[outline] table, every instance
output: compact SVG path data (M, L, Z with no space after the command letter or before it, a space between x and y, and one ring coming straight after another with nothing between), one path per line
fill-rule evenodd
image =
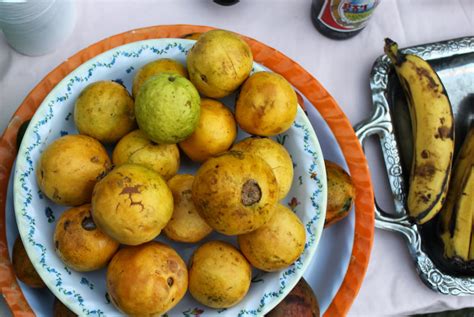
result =
M353 124L369 116L371 111L371 101L368 77L373 62L383 51L383 39L388 36L397 41L402 47L460 37L474 34L474 1L470 0L382 0L367 28L354 38L343 41L330 40L321 35L313 26L310 19L310 0L243 0L232 7L223 7L215 4L210 0L144 0L140 1L84 0L77 3L77 23L73 34L55 52L39 57L28 57L11 50L0 33L0 132L5 129L10 117L26 95L45 75L61 62L79 50L106 37L132 29L153 25L182 23L212 26L232 30L254 38L279 50L300 64L318 79L337 101ZM404 241L400 235L376 229L374 245L367 274L359 294L350 311L349 316L396 316L474 306L474 298L445 296L437 294L425 287L417 275ZM383 159L373 139L367 143L366 147L376 195L381 206L389 210L391 199L382 165ZM4 304L0 302L0 316L8 316Z

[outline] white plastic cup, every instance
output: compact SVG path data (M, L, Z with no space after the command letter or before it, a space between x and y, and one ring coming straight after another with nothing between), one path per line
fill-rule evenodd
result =
M31 1L27 2L26 0L12 0L8 1L4 0L0 0L0 22L15 24L20 24L24 22L30 21L39 16L53 4L54 4L54 0L45 0Z
M17 51L25 55L34 56L42 55L51 52L55 49L71 34L75 24L76 18L75 2L71 0L30 0L23 2L3 2L0 0L0 26L9 45Z

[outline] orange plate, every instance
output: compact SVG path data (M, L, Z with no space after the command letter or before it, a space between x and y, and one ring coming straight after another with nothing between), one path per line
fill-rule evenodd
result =
M309 100L322 116L334 134L346 160L356 189L355 212L355 234L350 262L342 284L324 316L341 316L347 314L361 286L368 264L373 241L374 227L374 198L372 188L368 165L360 144L349 121L335 101L317 80L296 63L278 51L248 37L244 37L251 47L255 61L282 75ZM188 25L166 25L149 27L130 31L107 38L80 51L53 70L29 93L14 115L0 140L0 289L14 316L34 316L16 280L9 256L6 239L5 216L5 207L9 176L16 154L16 135L21 124L30 118L53 87L72 71L86 61L99 54L117 46L136 41L159 38L178 38L189 34L209 31L212 27Z

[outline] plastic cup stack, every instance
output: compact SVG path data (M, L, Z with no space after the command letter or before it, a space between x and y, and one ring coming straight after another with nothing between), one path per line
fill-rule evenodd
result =
M75 2L71 0L30 0L28 1L0 0L0 26L9 45L17 51L23 54L33 56L43 55L52 51L60 45L71 33L74 27L76 18Z

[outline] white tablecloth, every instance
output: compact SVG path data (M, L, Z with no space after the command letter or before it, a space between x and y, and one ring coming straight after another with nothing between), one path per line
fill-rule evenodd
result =
M376 57L383 53L383 39L388 36L397 41L402 47L460 37L474 34L474 0L383 0L367 28L354 38L343 41L336 41L325 38L313 26L310 19L310 0L242 0L239 4L229 7L222 7L209 0L88 1L78 1L78 21L72 36L55 52L39 57L29 57L21 55L11 49L0 34L0 132L5 129L10 117L26 95L47 73L64 60L79 50L106 37L132 29L146 26L168 24L188 24L207 25L231 30L247 35L279 50L300 64L317 78L336 99L353 124L369 116L371 111L371 101L368 78L371 67ZM350 316L366 316L403 315L474 306L474 297L457 297L438 295L427 288L418 278L404 241L400 235L386 232L377 229L368 272L359 294L350 311ZM368 148L369 163L372 169L376 195L382 206L390 206L390 196L380 164L383 160L374 145L369 143ZM0 317L5 315L4 304L0 304Z

